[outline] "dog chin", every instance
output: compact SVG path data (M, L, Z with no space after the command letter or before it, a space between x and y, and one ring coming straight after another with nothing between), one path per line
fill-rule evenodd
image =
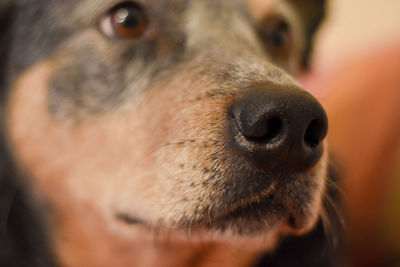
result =
M241 238L253 238L289 234L293 234L298 235L303 234L311 230L314 226L318 218L318 214L303 217L296 214L292 214L288 212L278 215L272 214L273 212L262 214L262 211L250 212L246 211L246 207L239 209L228 215L212 223L207 223L203 226L198 228L203 232L205 231L223 236L227 236ZM194 226L191 231L197 230Z
M186 244L199 245L216 244L229 245L230 250L236 248L241 252L247 249L264 252L273 250L279 242L280 238L287 233L286 223L282 220L277 220L274 225L264 225L260 228L256 229L254 224L251 226L242 222L230 222L230 225L222 230L218 225L211 227L208 225L199 225L191 227L181 228L171 228L167 226L163 227L153 227L148 224L143 224L135 219L130 218L127 225L126 216L124 219L119 218L123 225L119 230L123 229L123 236L135 236L135 240L141 240L142 244L152 244L156 243L165 244Z
M157 236L162 239L164 233L170 241L172 237L193 241L199 240L204 241L212 241L231 240L244 241L269 240L272 244L272 240L276 240L281 236L287 234L302 234L307 232L313 228L318 218L318 214L306 216L302 216L282 211L282 214L275 214L277 209L267 210L272 208L265 204L271 201L271 197L268 196L256 203L249 204L235 209L228 213L223 214L215 219L205 219L198 222L191 221L183 222L178 225L174 224L168 225L167 221L161 225L153 224L150 222L146 222L136 217L121 213L116 216L118 221L129 227L145 229L152 232L157 232Z

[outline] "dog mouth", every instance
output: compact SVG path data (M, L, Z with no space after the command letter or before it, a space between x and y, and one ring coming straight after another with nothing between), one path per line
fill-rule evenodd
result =
M193 209L182 209L182 213L178 214L173 218L154 217L153 221L130 212L118 211L114 215L117 221L126 225L137 226L155 230L180 233L197 233L201 235L208 233L213 234L224 234L242 236L255 236L267 234L276 231L287 233L302 233L311 227L318 214L319 200L324 192L322 184L325 176L323 169L325 165L317 165L320 167L303 172L294 172L283 168L274 172L240 170L234 169L222 177L213 181L225 181L225 184L207 184L207 188L203 187L201 192L207 192L206 197L200 198L194 193L188 201ZM223 180L227 175L230 179Z
M203 198L199 198L197 194L193 194L185 203L189 203L193 209L182 209L182 213L178 214L173 218L156 217L155 221L147 220L130 213L119 213L115 214L116 219L125 224L142 226L146 228L169 232L194 233L202 234L207 233L224 233L242 236L252 236L263 235L276 230L280 232L295 233L295 234L305 232L312 224L318 213L319 198L321 198L324 190L322 185L325 175L323 171L324 165L320 165L305 172L291 171L283 168L272 172L268 172L261 170L245 170L232 168L231 171L212 181L221 181L217 183L202 184Z
M295 213L290 211L279 199L279 194L273 185L259 193L254 194L247 198L244 198L230 205L223 211L213 213L213 216L208 215L207 217L197 221L191 221L189 227L184 223L178 226L177 231L183 231L190 227L192 231L201 230L217 230L223 232L230 229L240 234L251 235L266 231L279 223L286 226L295 231L302 229L304 225L301 218ZM123 223L131 225L138 225L150 228L153 228L152 224L145 221L137 217L124 213L117 213L116 218Z
M266 194L255 195L246 200L240 201L240 203L232 206L228 211L216 216L215 218L205 223L206 227L210 229L216 229L224 231L227 229L233 229L236 233L250 235L264 233L279 225L283 226L293 232L302 231L306 226L308 220L294 209L290 208L289 204L283 204L279 196L279 192L275 191L272 191Z
M249 201L242 205L240 205L219 216L211 222L208 226L218 226L227 222L232 221L261 221L266 219L266 215L270 213L271 205L274 201L274 194L269 194L261 197L253 197L254 201Z
M141 225L145 226L148 225L144 220L140 219L137 217L121 212L115 215L116 219L126 224L133 225Z
M242 226L239 228L246 228L245 223L251 223L258 222L266 223L268 216L271 212L271 206L275 200L275 196L273 192L269 192L262 194L256 194L247 199L243 199L231 205L226 211L213 213L213 216L206 216L209 218L204 218L197 221L192 221L189 226L192 230L199 229L214 229L225 230L231 225L240 223ZM117 213L115 216L117 220L130 225L140 225L146 227L153 228L151 224L135 216L124 213ZM185 230L188 226L184 223L178 227L178 230Z
M259 213L261 214L266 213L275 199L274 185L269 187L269 188L258 194L254 194L248 198L242 199L233 204L229 207L227 212L223 212L212 221L218 221L230 219L241 218L245 218L252 215Z

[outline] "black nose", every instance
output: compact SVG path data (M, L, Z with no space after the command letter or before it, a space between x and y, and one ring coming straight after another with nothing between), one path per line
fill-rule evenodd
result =
M242 98L230 107L228 113L230 124L230 130L232 134L235 147L239 148L240 153L244 155L257 165L265 169L269 169L278 168L283 165L292 170L304 170L314 165L320 159L322 152L322 147L321 142L325 137L327 133L327 119L325 111L316 99L308 93L299 89L278 88L274 89L259 89L250 91Z

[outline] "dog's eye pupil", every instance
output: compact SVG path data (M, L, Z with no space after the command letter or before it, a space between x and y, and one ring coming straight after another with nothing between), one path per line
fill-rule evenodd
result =
M113 23L126 28L135 28L139 26L140 26L141 20L140 22L140 17L136 10L130 10L126 8L122 8L117 10L113 16Z
M274 46L278 48L282 47L286 44L287 40L288 30L288 26L286 23L282 22L278 24L276 28L271 35L271 41Z
M274 46L279 47L283 46L285 43L285 37L284 33L280 32L276 32L271 36L271 40Z
M108 14L110 20L111 26L113 33L113 37L116 37L124 39L132 39L137 38L143 35L147 27L147 20L143 10L142 10L140 6L133 2L125 2L117 5L110 10Z
M286 58L290 55L292 47L292 39L290 25L285 19L280 16L270 16L261 21L258 27L258 33L266 48L268 52L275 57Z

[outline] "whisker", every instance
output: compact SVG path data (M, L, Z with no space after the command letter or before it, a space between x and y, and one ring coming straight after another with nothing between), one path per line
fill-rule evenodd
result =
M325 197L326 205L329 205L334 213L333 215L337 215L336 216L339 221L341 227L345 228L346 226L346 224L344 218L344 214L343 216L342 211L339 207L335 200L333 200L331 196L327 194Z
M193 216L192 216L189 221L188 226L188 235L190 238L192 234L191 229L192 224L194 220Z
M323 198L323 206L320 215L323 224L325 235L327 239L328 244L330 245L332 249L337 249L340 245L342 237L340 236L342 233L345 226L342 212L335 201L330 194L325 194Z
M342 199L343 198L346 199L346 195L344 191L336 182L329 179L326 179L326 184L329 190L330 189L331 189L338 193Z
M337 239L335 236L333 229L332 223L327 211L326 211L325 207L323 208L322 208L320 216L323 224L324 232L325 236L327 239L328 244L331 244L333 248L337 247Z
M210 226L212 224L211 213L211 204L212 204L211 202L208 208L207 213Z

